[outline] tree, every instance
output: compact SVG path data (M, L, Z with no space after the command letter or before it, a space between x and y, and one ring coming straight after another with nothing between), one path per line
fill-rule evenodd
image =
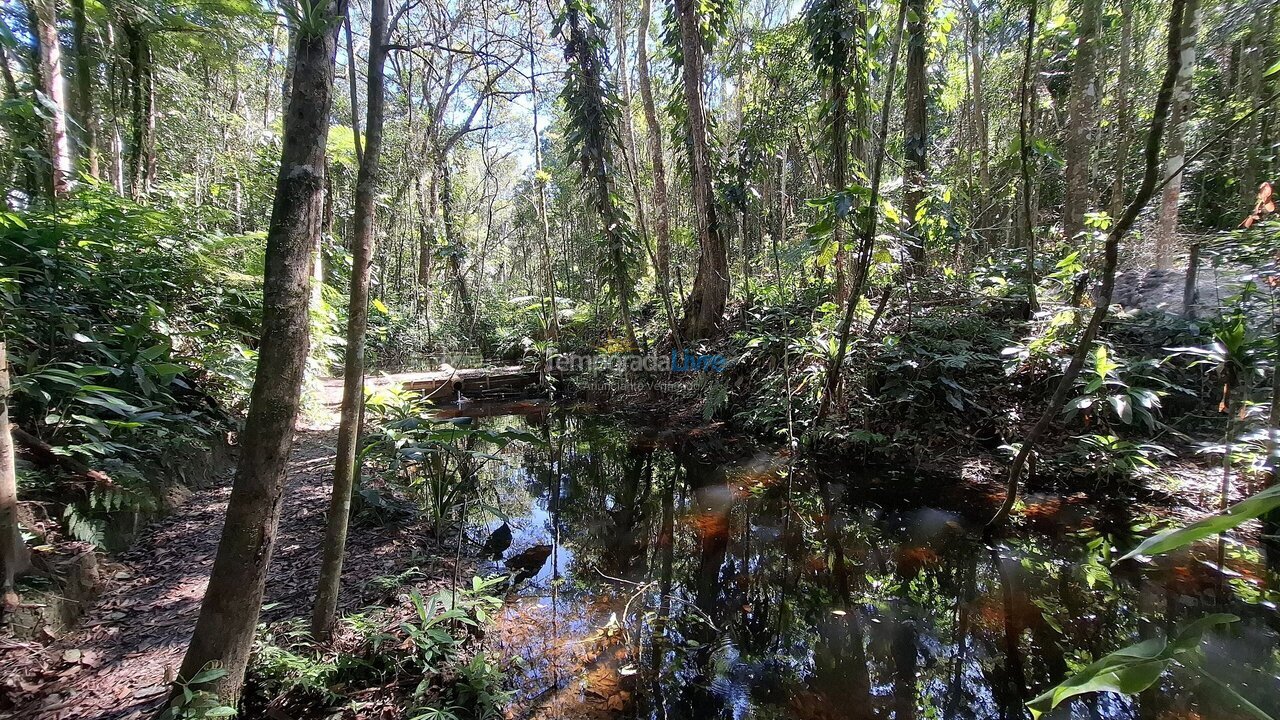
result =
M727 246L717 216L709 142L707 114L703 85L705 77L705 54L702 13L696 0L675 0L678 30L681 83L683 95L690 179L699 251L693 285L686 302L682 333L688 340L710 337L721 328L730 286ZM718 4L711 3L702 5L716 10Z
M319 639L328 639L336 615L354 480L359 471L356 460L364 388L366 336L371 265L376 237L376 207L385 110L385 73L388 0L372 0L369 34L365 141L357 176L353 218L352 257L343 389L332 492L319 583L312 618L312 634Z
M0 594L4 605L9 605L13 599L12 593L14 579L28 570L30 566L30 553L19 531L17 511L17 493L14 444L10 430L8 400L10 392L10 385L6 343L0 339Z
M1026 250L1026 277L1027 311L1029 317L1037 310L1038 304L1036 293L1037 276L1035 267L1037 247L1035 235L1035 220L1032 201L1033 189L1030 166L1030 148L1032 140L1035 109L1035 91L1033 70L1038 8L1037 0L1029 0L1027 12L1027 32L1019 91L1019 168L1022 182L1021 193L1024 241Z
M815 0L806 5L806 29L810 39L810 55L822 80L827 83L829 92L826 114L829 118L830 137L828 147L831 158L828 193L844 193L847 187L850 144L850 105L849 101L851 76L849 69L859 49L855 39L859 28L859 3L845 0ZM846 242L847 227L845 219L848 209L838 207L832 233L835 250L833 257L837 302L845 302L848 292Z
M632 350L639 347L629 306L633 292L633 269L636 264L635 249L636 240L628 217L614 188L612 177L617 171L614 159L614 148L618 141L619 103L607 76L604 43L599 30L607 26L586 0L567 0L564 10L557 22L555 34L563 36L566 59L569 63L561 98L568 114L569 131L566 137L571 155L580 159L580 176L596 212L605 247L607 283L616 302L627 340Z
M651 0L641 0L640 14L637 35L637 70L646 130L653 185L652 193L656 247L654 260L658 290L670 315L674 316L671 298L671 212L669 204L661 126L658 120L652 86L647 44L651 19ZM679 330L673 321L672 326L676 344L680 346Z
M1188 9L1185 26L1181 32L1181 42L1179 50L1179 63L1180 71L1177 77L1171 116L1169 120L1168 144L1166 150L1165 175L1168 180L1163 189L1156 224L1154 229L1156 266L1160 269L1167 269L1172 267L1177 249L1177 230L1183 173L1186 156L1185 128L1192 111L1192 89L1196 60L1196 45L1200 19L1199 0L1186 0Z
M237 469L219 546L198 620L180 672L188 680L212 663L221 663L227 674L215 681L214 689L226 703L237 703L257 622L280 515L287 462L291 449L309 343L309 282L310 254L321 225L329 116L333 90L338 27L347 3L333 0L312 5L301 3L294 19L296 38L293 63L292 93L285 118L281 158L267 239L260 351Z
M929 27L927 0L909 0L907 29L908 36L905 75L904 120L904 152L907 169L906 186L903 205L913 237L911 251L912 265L910 271L912 275L920 273L925 259L925 238L921 228L928 162L926 62Z
M1090 180L1091 155L1096 139L1095 110L1098 100L1096 64L1099 29L1102 7L1102 0L1082 0L1078 22L1078 32L1069 101L1070 105L1065 148L1066 197L1063 214L1064 237L1069 241L1084 230L1084 217L1093 201Z
M824 379L824 387L816 414L815 425L822 425L840 388L840 380L856 310L860 302L863 289L871 265L880 214L879 210L883 163L886 154L889 122L895 79L900 53L903 30L908 12L908 0L900 0L889 63L886 75L884 100L881 105L878 132L879 142L873 159L869 200L857 247L852 288L846 302L838 333L837 353L829 360Z
M1123 211L1125 202L1125 169L1129 154L1131 129L1131 54L1133 42L1133 0L1120 0L1120 18L1121 32L1118 62L1119 69L1116 92L1117 98L1117 125L1116 129L1117 145L1114 169L1115 177L1113 181L1109 211L1112 218L1119 217Z
M809 51L819 75L828 86L827 109L829 140L827 150L831 156L828 193L842 193L849 184L849 100L850 64L858 48L854 41L858 27L856 4L845 0L816 0L805 6L805 28L809 35ZM844 302L849 292L845 251L847 229L845 220L846 210L837 204L835 225L832 229L832 241L837 246L831 262L836 268L836 302Z
M1062 411L1072 387L1086 361L1103 320L1110 310L1119 253L1119 245L1155 192L1159 171L1160 149L1170 108L1174 101L1175 86L1184 57L1182 32L1191 25L1197 0L1173 0L1168 25L1167 68L1156 98L1144 153L1144 172L1141 184L1134 199L1109 229L1104 246L1104 258L1096 305L1077 341L1077 346L1045 410L1020 444L1008 472L1006 497L990 524L999 525L1006 521L1017 499L1021 473L1036 444Z
M85 6L85 0L72 0L73 42L75 69L75 118L79 127L80 139L80 154L83 170L92 177L99 177L99 164L92 90L94 81L93 62L86 36L88 30Z
M550 340L557 341L559 336L559 313L556 284L552 268L553 264L547 201L547 176L543 169L536 57L534 38L535 18L535 0L529 0L527 12L529 72L532 115L534 158L534 180L537 196L536 210L538 217L539 240L541 244L543 293L546 300L547 332Z
M31 0L30 11L32 25L32 34L38 43L39 60L38 65L39 89L42 94L48 115L47 141L51 172L51 191L54 197L63 196L69 191L73 177L73 167L66 112L67 106L61 47L57 29L57 9L56 0Z

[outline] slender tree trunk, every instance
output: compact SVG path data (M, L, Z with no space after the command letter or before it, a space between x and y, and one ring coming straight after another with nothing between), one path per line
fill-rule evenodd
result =
M678 347L682 346L678 327L674 320L674 310L671 299L670 264L671 245L670 228L671 221L666 179L661 127L657 115L649 69L649 62L647 46L651 16L651 0L641 0L637 37L637 71L646 128L650 161L652 168L654 220L656 241L655 268L659 292L662 296L669 319L674 342Z
M556 286L552 265L552 257L546 187L547 183L542 168L541 135L534 29L534 0L529 0L527 15L529 52L530 86L533 126L535 183L537 190L538 229L542 255L540 269L544 295L546 300L548 338L556 342L559 337L559 316Z
M438 165L432 166L428 162L429 167L424 168L420 182L421 191L419 200L420 216L420 228L418 248L417 294L418 300L418 314L429 321L431 279L438 234L437 223L439 213L438 172Z
M848 168L850 144L849 135L849 110L847 78L843 67L831 71L830 92L831 131L830 150L832 154L831 193L841 193L848 185ZM842 304L848 299L847 256L846 250L847 238L847 226L845 218L838 218L833 229L833 241L836 246L833 262L836 288L835 297L837 304Z
M358 80L356 72L357 60L350 20L350 6L344 15L343 22L347 65L346 72L348 82L349 98L351 109L351 121L354 149L358 167L363 167L363 153L359 120L359 107ZM373 52L372 40L369 52Z
M457 237L454 214L454 203L452 181L452 170L447 152L441 154L438 174L439 178L440 208L444 230L445 242L449 255L449 267L463 313L463 326L468 331L473 328L476 320L476 307L467 284L463 263L466 253L466 248L462 241Z
M1183 174L1181 169L1186 157L1185 127L1191 113L1192 85L1196 60L1196 46L1200 17L1199 0L1186 0L1188 9L1185 28L1183 28L1179 53L1180 72L1178 76L1169 127L1165 167L1165 177L1172 176L1163 189L1156 225L1154 229L1156 266L1159 270L1172 268L1177 250L1177 229L1181 189Z
M181 669L181 677L190 678L214 661L228 672L212 686L225 703L237 704L260 610L263 591L277 531L285 479L309 345L308 290L310 252L321 229L326 145L333 88L338 28L347 2L339 0L320 7L318 33L297 32L291 102L284 121L283 147L267 244L260 354L241 446L241 456L214 565L195 630Z
M1035 92L1033 68L1038 9L1037 0L1030 0L1028 6L1028 25L1020 89L1019 134L1019 155L1022 186L1022 211L1024 223L1023 228L1025 235L1028 318L1039 308L1036 293L1036 244L1032 203L1033 188L1030 171L1030 146L1034 113L1034 100Z
M1117 83L1117 142L1115 154L1115 177L1113 182L1109 214L1113 219L1121 216L1125 203L1125 172L1129 153L1131 129L1131 63L1133 39L1132 23L1133 19L1133 0L1120 0L1121 28L1119 55L1119 71Z
M365 146L358 172L354 204L353 263L350 284L343 390L333 484L319 583L312 618L312 634L318 639L329 639L336 615L354 480L359 471L356 456L365 367L365 347L371 267L376 239L376 201L385 109L385 72L388 0L372 0L369 33Z
M86 40L87 24L85 9L85 0L72 0L73 40L75 59L76 103L76 120L80 127L80 154L85 172L93 178L100 177L99 158L96 137L96 120L94 115L92 91L94 80L93 73L94 63Z
M971 74L972 109L975 140L978 149L979 163L978 167L979 205L982 209L978 219L982 236L989 241L991 218L990 210L991 200L990 151L989 129L984 91L985 74L984 69L984 47L980 11L972 5L967 5L969 18L969 50Z
M838 334L839 338L836 356L832 358L826 370L824 386L815 420L815 426L823 423L840 387L840 379L855 314L871 264L880 214L879 207L883 163L887 147L887 141L895 78L900 52L908 0L900 0L885 84L885 95L880 110L878 135L879 140L872 164L868 219L861 229L851 291L845 306Z
M922 271L926 256L924 235L920 221L925 197L925 185L927 174L927 99L926 76L927 41L929 32L927 0L909 0L907 31L908 35L905 74L904 123L904 150L907 176L903 204L913 242L910 254L912 259L909 275L914 276Z
M130 62L131 125L129 156L130 195L136 201L142 199L149 191L147 148L151 145L151 130L154 126L153 114L154 110L151 103L149 55L148 41L145 32L134 19L124 19L121 25L127 39Z
M17 492L14 445L10 431L8 405L10 390L6 343L0 339L0 595L5 606L12 604L17 598L13 594L14 578L30 569L30 556L29 551L20 534L17 513Z
M990 524L997 525L1005 522L1017 499L1022 470L1039 440L1062 411L1076 379L1084 365L1103 320L1109 311L1113 292L1120 240L1125 236L1154 194L1159 174L1160 149L1182 59L1182 31L1193 13L1195 0L1173 0L1168 24L1167 69L1157 95L1151 125L1146 142L1143 180L1134 199L1109 230L1104 247L1104 258L1097 303L1080 337L1076 348L1044 412L1023 440L1010 466L1005 500Z
M727 250L721 227L718 222L713 186L703 82L705 75L701 20L695 0L675 0L682 57L682 81L684 98L687 106L686 129L688 136L690 173L699 253L693 286L687 300L682 334L691 339L706 338L717 332L721 327L730 284Z
M39 85L49 103L48 150L51 168L51 187L54 198L61 197L69 191L74 175L71 146L68 128L66 91L62 63L62 52L57 27L58 14L56 0L31 0L31 15L34 25L32 29L38 45L39 58L38 63Z
M1096 124L1095 113L1098 102L1098 87L1096 67L1097 49L1103 0L1082 0L1077 21L1078 32L1069 102L1069 114L1065 148L1065 176L1066 194L1063 216L1064 237L1069 243L1085 229L1084 218L1092 202L1090 183L1090 161L1096 138Z

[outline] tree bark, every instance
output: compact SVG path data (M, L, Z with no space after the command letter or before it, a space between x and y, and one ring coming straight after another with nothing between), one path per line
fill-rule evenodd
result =
M151 67L149 42L145 32L134 19L122 18L121 24L127 40L130 62L131 120L131 145L129 152L130 195L136 202L149 193L151 180L149 170L152 166L150 155L154 148L154 132L155 126Z
M48 150L51 168L51 190L55 198L65 195L70 189L74 174L67 120L67 105L65 83L62 64L62 53L57 28L57 0L31 0L31 18L34 26L32 30L37 42L39 55L38 64L39 84L47 103L47 109L50 115L48 129Z
M454 214L454 203L452 181L452 170L447 151L441 154L438 174L439 178L440 208L446 246L448 253L449 267L463 314L463 330L469 332L474 326L477 318L476 307L466 280L463 264L466 254L466 246L457 236Z
M94 78L93 73L94 63L86 40L87 24L85 8L85 0L72 0L73 40L75 60L76 110L76 121L80 127L80 154L82 161L82 168L90 177L98 178L100 173L92 92Z
M703 85L705 69L701 20L695 0L675 0L682 58L682 82L684 98L687 106L686 129L688 135L689 161L699 254L693 285L686 303L683 331L685 338L696 339L710 337L721 328L730 285L727 249L717 216L708 145L708 133Z
M907 30L908 36L905 72L904 121L904 150L906 165L906 183L903 206L912 238L910 275L914 276L920 272L925 261L925 240L920 219L925 198L925 185L927 174L927 138L926 45L929 31L927 2L923 0L909 0Z
M343 22L347 63L347 75L354 150L358 167L363 168L363 152L359 122L358 81L355 70L357 61L350 20L350 6L344 15ZM369 52L373 52L372 41Z
M1064 237L1069 243L1085 229L1084 218L1092 202L1090 186L1090 159L1096 139L1096 108L1098 100L1098 89L1096 68L1097 48L1103 0L1082 0L1078 22L1078 34L1069 102L1069 115L1064 152L1066 193L1063 216Z
M978 221L983 239L988 239L991 221L990 206L991 183L990 174L989 126L984 91L985 82L983 32L979 8L967 4L969 20L969 50L971 74L971 101L975 140L979 155L978 175L980 212Z
M1196 60L1196 45L1200 17L1199 0L1187 0L1186 26L1181 30L1181 41L1179 51L1179 68L1169 127L1165 167L1165 176L1171 178L1164 187L1156 224L1153 233L1155 237L1155 257L1157 269L1172 269L1177 249L1177 229L1181 188L1183 176L1182 168L1186 156L1185 125L1191 114L1192 84Z
M369 30L365 144L358 171L354 203L353 264L351 273L343 389L332 492L319 582L312 618L312 633L317 639L326 640L330 637L337 609L353 487L358 471L356 457L365 368L365 346L371 266L376 238L376 201L385 110L385 39L388 34L388 0L372 0Z
M225 703L237 704L261 606L264 586L277 531L285 479L309 345L308 291L310 252L321 229L326 146L333 89L338 27L347 2L338 0L321 7L316 31L297 33L291 101L284 122L282 154L267 241L260 354L242 441L241 457L230 498L220 543L199 617L181 669L182 678L191 678L210 663L219 662L228 674L211 684Z
M847 78L844 68L836 68L831 70L830 99L832 116L830 146L832 156L831 193L840 193L848 186L848 169L850 145L849 132L849 111ZM838 218L833 228L833 241L836 245L833 263L836 287L835 298L838 305L847 301L849 291L847 274L847 226L845 218Z
M671 296L670 267L671 241L670 225L671 217L665 173L665 165L661 126L657 115L649 69L649 60L647 47L651 15L651 0L641 0L641 4L637 35L637 71L646 128L650 160L652 168L655 238L656 242L655 261L658 290L662 295L669 316L674 317ZM682 346L677 325L672 321L673 340L677 346Z
M542 255L540 271L544 294L546 298L547 330L549 339L555 342L559 337L559 314L556 285L552 265L553 261L550 240L550 230L547 200L547 183L543 171L541 145L541 136L534 29L534 1L530 0L527 12L529 65L534 147L534 181L537 192L538 229Z
M1114 219L1121 216L1125 203L1125 171L1129 154L1131 127L1131 62L1133 39L1132 25L1133 19L1133 0L1120 0L1121 24L1121 33L1119 53L1119 71L1117 83L1117 142L1115 154L1115 177L1113 183L1109 214Z
M1017 499L1022 470L1034 450L1035 445L1062 411L1076 379L1085 363L1102 322L1109 311L1113 292L1120 240L1125 236L1154 194L1159 173L1159 161L1161 145L1177 79L1181 69L1183 30L1195 13L1195 0L1173 0L1168 24L1167 69L1156 98L1151 125L1146 142L1143 180L1134 199L1109 230L1104 247L1104 258L1097 303L1080 337L1076 348L1044 412L1024 438L1009 468L1006 497L990 524L994 526L1005 523Z
M872 164L870 194L867 220L861 229L850 294L846 302L838 333L839 339L836 356L829 361L824 380L824 386L815 419L815 425L822 425L839 389L841 374L854 318L871 264L880 214L879 207L883 163L887 148L888 132L895 78L900 54L908 0L900 0L894 31L890 58L885 81L885 96L880 108L878 135L879 139Z
M10 431L8 400L10 392L6 343L0 339L0 593L4 598L4 604L8 605L15 598L11 595L15 578L30 569L30 553L20 534L17 513L17 492L14 443Z
M1019 132L1019 164L1022 183L1022 207L1024 238L1026 253L1026 274L1028 310L1028 318L1035 312L1038 306L1036 288L1037 278L1035 265L1036 261L1035 216L1032 206L1033 189L1030 171L1030 146L1034 113L1034 56L1038 9L1037 0L1029 0L1027 19L1028 26L1020 87Z

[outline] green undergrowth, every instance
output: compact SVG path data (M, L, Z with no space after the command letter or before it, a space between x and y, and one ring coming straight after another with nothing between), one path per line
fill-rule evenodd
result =
M331 643L315 643L299 620L261 628L251 660L242 712L249 716L274 709L299 718L328 717L337 711L346 716L390 706L404 710L396 716L424 720L487 720L500 716L510 697L504 689L505 667L482 646L486 630L503 604L500 594L508 581L506 576L475 578L457 590L447 587L426 595L418 586L400 586L393 602L384 607L371 607L340 619ZM405 578L398 576L378 580L397 585Z

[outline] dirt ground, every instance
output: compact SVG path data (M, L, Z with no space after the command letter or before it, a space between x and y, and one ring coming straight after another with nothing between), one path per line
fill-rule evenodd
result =
M146 529L130 550L101 564L105 590L94 600L75 629L45 644L0 635L0 719L46 720L129 719L152 716L181 662L196 620L219 539L231 482L230 473L213 486L196 492L177 511ZM341 394L340 384L326 380L319 407L297 431L289 469L284 512L266 588L263 621L308 615L317 579L331 479L336 420L334 404ZM344 604L367 601L363 590L370 579L402 570L420 542L410 531L392 528L374 533L352 529L344 572Z

